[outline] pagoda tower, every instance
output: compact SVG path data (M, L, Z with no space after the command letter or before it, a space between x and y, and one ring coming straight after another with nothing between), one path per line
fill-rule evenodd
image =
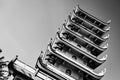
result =
M108 33L110 29L109 25L111 22L111 20L107 21L109 22L104 22L92 15L83 10L77 5L76 7L70 15L68 15L68 17L66 21L63 24L61 28L59 28L56 34L54 39L51 39L49 43L45 52L45 53L41 51L41 53L37 60L35 67L35 69L18 59L18 56L16 56L16 58L10 61L8 65L8 69L9 75L13 75L13 80L34 80L34 77L37 77L41 79L39 80L100 80L104 75L106 71L106 69L103 69L100 73L96 73L96 68L103 64L106 60L107 59L107 55L103 56L103 58L99 59L98 56L108 49L108 43L106 44L104 44L107 40L109 38L109 34ZM4 57L1 57L0 60L1 60L1 64L3 64L2 59ZM1 77L0 75L0 79L3 79L2 75ZM6 79L7 80L7 77L5 75Z
M101 65L106 61L107 57L107 55L100 59L98 59L98 56L108 49L108 44L102 45L109 37L109 33L106 37L105 35L110 29L109 25L111 21L109 20L108 22L104 22L100 20L99 19L83 10L77 5L76 7L70 15L68 15L68 18L62 26L57 32L54 39L51 39L50 43L49 43L45 52L46 53L41 52L41 53L37 60L35 68L36 67L39 71L37 72L41 71L51 76L53 78L43 79L44 80L100 80L104 75L106 71L106 69L105 69L99 73L97 73L96 74L95 69Z

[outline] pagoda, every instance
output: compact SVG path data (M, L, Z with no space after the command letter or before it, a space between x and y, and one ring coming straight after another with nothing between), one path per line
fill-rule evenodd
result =
M76 7L70 15L68 15L68 19L64 22L61 28L59 28L56 34L54 39L51 39L50 43L49 43L45 52L45 53L42 52L38 58L36 64L36 68L40 70L38 71L42 71L48 74L54 78L56 80L100 80L104 75L106 71L106 69L105 69L99 73L97 73L96 74L95 69L101 65L106 61L107 57L107 55L100 59L98 59L98 56L108 49L108 44L102 45L109 37L109 33L107 36L103 36L110 30L110 27L108 27L111 21L109 20L108 22L104 22L92 15L83 10L77 5Z

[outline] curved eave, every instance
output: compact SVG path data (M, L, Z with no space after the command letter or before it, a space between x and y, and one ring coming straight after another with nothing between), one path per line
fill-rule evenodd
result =
M110 20L109 22L104 22L101 20L92 15L85 11L80 8L79 5L77 5L75 10L76 12L79 11L83 12L83 13L92 18L101 23L105 25L105 27L104 28L110 24Z
M55 43L53 43L51 47L51 44L48 48L48 50L50 46L57 54L55 55L62 56L63 59L63 57L68 59L72 61L73 63L74 61L76 65L79 65L79 62L75 61L77 60L72 59L72 57L73 56L69 57L66 55L64 55L64 52L54 49L54 47ZM99 62L94 60L83 54L81 54L88 58L89 58L91 62L91 60L94 61L94 64L92 63L87 63L89 68L90 68L94 70L95 69L102 64L106 61L104 56L101 60L101 61L105 61L103 62ZM94 67L88 65L93 64L94 66ZM81 63L84 65L86 64ZM94 65L95 63L96 65ZM80 53L79 52L79 54L80 54ZM104 58L104 59L103 60L103 58Z
M85 22L97 29L105 34L106 33L109 31L108 29L104 30L100 28L99 28L88 21L87 21L84 19L83 19L75 14L75 11L73 11L72 15Z
M48 75L54 77L52 78L56 78L52 80L67 80L65 78L59 75L55 72L52 71L47 68L47 64L43 62L44 60L45 59L41 59L44 57L39 57L37 62L36 67L37 68L41 71Z
M41 58L40 63L42 67L46 72L51 73L49 74L59 79L56 79L56 80L60 79L58 80L75 80L75 79L62 72L55 68L53 68L55 67L51 65L46 63L43 63L43 59L44 61L45 59L46 58L42 59ZM44 55L44 57L45 57L45 56Z
M97 29L99 32L100 33L97 33L92 30L88 28L87 27L85 24L86 24L86 22L84 21L74 14L74 12L70 15L71 17L71 19L74 23L73 18L76 18L80 20L81 22L82 20L82 24L78 23L78 24L83 26L84 28L89 30L89 31L102 38L103 35L109 31L104 32ZM88 24L87 25L91 27L93 27L93 26L87 23ZM84 24L83 25L83 23L84 23Z
M58 69L51 65L47 64L46 63L46 67L53 72L58 74L65 78L67 80L77 80L73 78L74 77L69 76L66 74L58 70Z
M59 33L57 33L56 36L55 40L53 42L56 40L58 40L63 43L67 45L78 52L79 52L84 55L90 58L98 63L102 64L103 63L107 60L105 59L99 59L95 56L89 53L87 53L83 51L79 48L74 46L67 42L62 40L61 39L59 35Z
M67 24L72 24L81 29L89 34L90 34L95 37L104 42L108 39L108 37L106 38L102 38L98 36L88 29L84 28L84 26L82 25L78 25L74 23L71 19L71 18L70 14L68 17L68 21ZM66 28L68 28L67 25Z
M102 48L98 46L95 44L94 44L87 40L83 38L77 34L72 31L68 30L64 25L61 30L61 31L64 30L65 30L71 34L75 36L79 39L85 42L99 50L103 52L104 51L108 48Z
M57 56L58 56L67 62L72 64L74 66L81 70L82 70L86 73L92 76L93 77L98 78L96 79L100 79L104 76L105 72L103 71L100 72L102 73L98 73L98 74L94 72L94 71L87 67L81 64L77 65L79 64L77 64L73 61L68 58L70 57L65 56L67 57L63 56L57 54L59 53L55 51L50 47L49 49L51 52L52 53Z

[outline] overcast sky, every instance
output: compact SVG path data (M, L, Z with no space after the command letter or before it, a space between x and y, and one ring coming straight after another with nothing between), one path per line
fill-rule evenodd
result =
M77 3L79 3L81 8L93 15L106 22L110 19L112 20L111 27L111 31L109 32L110 36L110 38L107 42L109 43L109 49L100 56L102 56L106 54L108 54L108 59L106 63L105 63L96 70L99 71L106 67L107 68L107 72L103 79L101 80L118 80L120 75L120 49L119 45L120 45L119 41L120 39L120 29L119 25L120 21L119 22L120 16L120 4L119 0L0 0L0 48L3 50L2 55L6 55L6 60L10 60L12 59L17 55L19 55L19 59L30 65L34 67L36 60L39 55L41 50L45 51L48 43L51 37L54 38L54 36L58 28L62 26L62 24L67 17L73 9Z

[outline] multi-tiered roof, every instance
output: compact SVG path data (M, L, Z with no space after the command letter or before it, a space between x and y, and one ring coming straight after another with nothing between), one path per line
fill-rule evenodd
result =
M95 73L95 71L94 70L106 61L107 55L106 55L101 59L96 58L107 49L108 45L109 44L103 45L105 46L101 45L109 38L109 34L108 36L104 36L109 30L110 29L108 26L110 23L110 21L106 22L104 22L84 11L83 11L78 5L74 11L73 9L73 13L69 15L67 20L59 30L56 34L55 39L50 41L50 42L45 53L40 55L37 62L36 68L40 68L39 69L44 71L52 76L57 80L99 80L104 76L106 69L105 69L99 73Z

